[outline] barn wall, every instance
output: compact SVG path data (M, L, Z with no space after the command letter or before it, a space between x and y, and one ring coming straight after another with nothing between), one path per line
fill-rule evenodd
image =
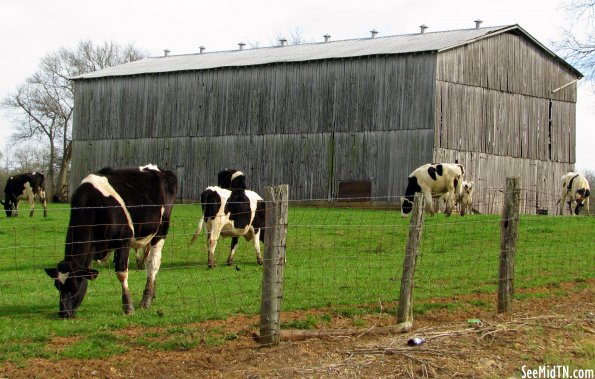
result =
M373 196L401 195L404 191L405 179L410 171L431 159L434 134L435 53L399 56L383 56L262 66L79 81L75 81L75 115L73 132L72 189L87 173L108 165L116 167L154 163L184 175L180 180L180 197L198 200L201 189L215 183L217 171L233 166L246 172L249 185L258 191L268 184L289 183L292 199L324 199L336 197L340 180L371 180Z
M484 88L439 81L436 88L435 131L435 146L454 150L469 151L512 157L571 163L575 161L576 108L574 103L503 92Z
M249 187L260 193L267 186L283 183L290 184L290 197L297 200L312 199L326 200L337 196L338 182L342 180L371 180L373 197L402 196L406 182L402 179L422 162L430 161L434 135L431 129L381 132L292 134L198 137L155 138L84 141L73 141L73 156L78 157L73 163L71 174L71 186L75 187L89 173L105 166L122 167L156 163L163 167L177 172L179 179L179 197L186 199L199 199L201 191L207 186L216 183L216 173L223 168L230 167L241 168L246 174Z
M523 189L522 205L524 213L535 213L538 208L548 209L549 214L554 213L562 175L572 170L575 162L576 114L576 83L554 93L552 91L578 78L569 70L527 39L507 33L440 53L437 59L434 152L433 160L439 162L452 162L456 160L465 165L467 172L466 178L474 181L476 188L475 207L483 213L500 213L502 204L502 191L508 176L521 176Z
M72 137L77 140L87 140L215 136L226 135L310 133L340 131L369 131L423 129L432 128L435 61L435 54L362 57L352 59L321 61L211 70L75 81L75 126Z
M446 82L455 83L536 97L576 103L576 82L553 94L552 91L578 78L567 68L528 39L512 33L504 33L440 53L437 60L437 80Z
M435 148L434 153L434 162L452 162L456 160L465 166L465 179L474 181L475 186L474 207L482 213L500 213L502 208L503 194L507 177L520 176L522 181L521 212L535 214L538 208L547 209L549 214L556 214L556 202L560 195L559 191L562 176L573 169L573 165L569 163L548 162L540 160L509 157L473 152L463 152L447 149Z

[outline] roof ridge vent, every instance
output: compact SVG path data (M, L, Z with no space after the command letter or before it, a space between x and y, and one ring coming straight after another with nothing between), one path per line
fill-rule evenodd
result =
M286 46L287 44L287 39L283 38L280 38L279 40L280 46Z
M243 42L239 42L238 44L239 48L240 51L244 49L244 46L247 45Z
M374 29L370 31L371 35L371 37L369 38L375 39L378 33L378 31Z
M199 53L202 54L203 54L206 48L206 47L201 45L200 47L199 45Z
M481 19L477 19L473 22L475 22L475 28L478 29L480 28L480 25L484 22Z
M324 38L324 42L327 43L330 41L331 36L328 33L323 36Z
M424 24L421 25L420 26L420 34L424 34L426 29L429 27Z
M164 57L170 56L169 55L170 52L172 52L168 49L164 49L163 51L164 53Z

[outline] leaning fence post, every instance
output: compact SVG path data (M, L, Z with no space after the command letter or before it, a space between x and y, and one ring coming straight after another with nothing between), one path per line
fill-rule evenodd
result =
M516 243L518 236L518 232L520 209L520 191L521 179L518 177L510 177L506 179L506 190L504 196L504 204L500 226L501 234L498 289L498 300L497 309L498 313L506 312L511 310L513 293L514 293L514 259L516 251Z
M403 265L403 272L401 280L400 294L397 315L397 323L413 322L413 300L412 296L415 270L416 266L416 260L418 255L424 220L424 196L420 193L416 193L413 206L412 217L410 223L408 240Z
M280 333L280 315L283 290L283 278L285 259L285 253L288 213L288 185L282 185L275 187L266 187L264 197L266 208L264 251L260 325L260 345L275 345L279 343Z

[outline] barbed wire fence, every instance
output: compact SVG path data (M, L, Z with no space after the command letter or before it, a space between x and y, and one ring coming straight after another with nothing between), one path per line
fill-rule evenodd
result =
M374 198L355 203L338 201L324 206L314 200L287 200L287 229L284 260L274 259L277 265L283 264L283 276L273 278L283 289L276 292L277 305L272 307L278 314L275 327L285 327L284 312L324 309L332 317L347 317L360 309L392 315L395 325L411 216L404 220L397 208L398 198ZM220 239L217 248L217 268L207 269L206 237L202 233L200 243L188 244L202 215L199 204L176 204L162 255L161 268L157 276L157 293L151 309L138 311L130 320L148 325L193 323L211 319L224 319L232 315L261 316L264 270L256 261L253 244L241 241L232 266L225 265L231 239ZM492 214L453 215L447 218L440 214L425 217L415 272L413 305L414 314L471 303L484 305L496 311L496 297L499 280L501 210ZM0 316L9 320L26 320L28 326L43 325L57 316L58 294L43 268L53 267L64 258L64 247L69 207L51 208L48 220L38 217L0 220ZM543 208L554 209L559 195L521 188L520 228L516 249L514 275L515 296L564 282L592 283L595 273L595 234L584 231L593 230L594 217L552 217L557 212L537 213L537 207L522 207L538 193ZM98 318L108 320L124 318L120 302L121 286L114 273L114 264L109 260L93 266L101 271L99 277L91 282L78 318ZM140 299L145 281L145 271L136 267L131 257L129 284L135 305ZM488 198L490 209L503 209L505 190L492 188L489 196L476 196L480 199ZM473 206L478 209L488 207L476 200ZM261 329L261 338L274 335ZM375 203L390 204L376 208ZM251 320L253 329L260 325Z

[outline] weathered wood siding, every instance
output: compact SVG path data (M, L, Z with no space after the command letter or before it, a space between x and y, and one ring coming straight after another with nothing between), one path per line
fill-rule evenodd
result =
M513 33L504 33L470 44L442 52L438 55L436 76L438 81L462 84L505 92L569 102L576 102L576 83L575 83L553 94L552 91L578 78L574 74L527 38L519 36Z
M249 185L256 190L279 183L290 184L292 199L325 199L337 196L339 180L371 180L373 197L403 194L408 172L431 159L434 134L435 53L399 56L379 56L351 59L200 71L76 81L71 186L76 186L85 175L106 165L117 166L139 165L151 162L181 173L179 196L196 200L205 186L215 183L217 171L233 166L246 172Z
M76 81L74 140L82 140L187 137L255 134L281 134L350 131L399 130L432 128L435 61L435 54L362 57L354 59L311 62L137 76Z
M142 165L150 162L178 172L180 197L186 199L199 199L201 191L207 186L216 183L216 173L224 167L241 168L246 174L249 187L261 192L265 187L281 183L288 183L295 194L292 199L312 199L325 200L338 196L338 181L366 179L372 181L372 196L399 196L404 193L407 175L421 163L430 161L433 141L433 130L420 130L386 131L382 132L294 134L200 137L187 137L73 141L73 156L78 158L73 162L72 183L75 187L87 173L105 166L121 166Z
M466 178L476 184L475 208L484 213L500 213L506 177L520 176L522 180L522 212L535 213L538 208L546 208L550 214L554 213L562 174L572 170L575 162L576 114L576 83L554 93L552 91L577 79L575 75L528 39L509 33L500 35L438 54L437 67L434 149L433 160L439 162L452 162L456 160L466 166Z
M570 163L575 163L576 103L546 99L447 82L438 82L436 91L435 128L435 146L454 150L471 151L504 156Z

